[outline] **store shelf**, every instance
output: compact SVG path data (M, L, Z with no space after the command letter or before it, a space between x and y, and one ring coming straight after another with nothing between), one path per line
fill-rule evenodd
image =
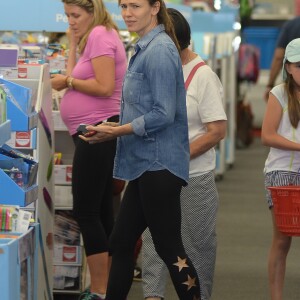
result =
M36 111L34 111L34 106L36 101L36 97L32 93L32 89L14 82L13 81L0 78L0 83L5 85L8 91L6 105L7 119L11 120L11 131L28 131L36 127L37 127L38 115Z
M252 14L251 17L251 19L256 20L287 20L292 19L296 16L292 14Z
M37 200L38 196L38 186L36 185L31 186L28 188L24 189L20 187L12 180L1 170L0 171L0 202L1 204L12 205L18 205L22 207L24 207Z
M53 293L58 294L71 294L69 295L76 294L81 294L82 292L82 291L78 289L79 290L66 290L68 289L61 290L55 289L54 288Z
M38 235L39 225L34 223L27 232L23 234L15 233L7 234L5 238L0 238L0 265L1 269L0 276L0 281L1 299L26 299L37 300L37 282L38 270L37 266L38 248Z
M11 127L12 131L27 131L31 130L36 127L37 127L38 118L38 114L35 112L28 115L23 112L17 108L14 104L8 101L7 104L7 116L12 120L12 124Z
M10 139L11 133L11 122L12 121L8 120L1 124L0 125L0 146L2 145Z
M38 196L37 175L38 165L37 161L27 157L21 152L12 148L7 145L3 145L0 149L1 153L0 154L1 163L0 176L0 204L18 205L23 207L37 200ZM17 166L19 168L19 172L21 176L20 181L16 182L16 180L6 173L2 168L11 170L12 168Z
M11 86L23 86L17 89L25 91L25 98L19 98L18 94L14 93L14 97L20 105L13 106L12 101L9 105L8 112L12 126L11 130L15 132L15 140L13 133L9 138L10 146L15 149L18 143L25 145L24 136L17 136L17 132L26 132L31 131L30 138L27 139L28 144L32 144L27 148L17 148L33 157L38 164L38 171L36 184L25 190L10 182L0 187L0 194L3 189L7 193L4 199L0 198L0 203L17 204L22 206L29 205L30 209L33 213L35 219L39 221L40 235L39 241L40 249L38 252L38 267L39 273L35 281L38 287L37 292L37 300L42 299L53 300L52 294L53 278L52 273L53 251L53 246L50 242L53 234L53 201L54 187L53 174L54 138L52 116L51 86L49 68L49 64L24 64L15 72L8 72L3 75L4 80L9 81ZM32 300L32 298L11 297L10 299L28 299ZM22 78L18 78L18 71L22 70ZM15 197L16 190L20 195ZM33 199L38 200L32 202L28 199ZM2 176L8 182L7 176Z

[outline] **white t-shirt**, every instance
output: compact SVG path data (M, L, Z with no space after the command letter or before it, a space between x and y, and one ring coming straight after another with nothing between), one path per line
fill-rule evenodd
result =
M281 149L271 147L265 164L264 172L267 173L276 170L285 171L289 171L298 172L300 167L300 152L298 151L281 150ZM289 117L288 112L288 99L284 87L284 83L274 87L271 92L277 99L282 107L283 112L282 116L277 132L280 135L291 141L295 142L300 143L300 128L299 123L296 129L292 127Z
M205 123L221 120L227 120L226 114L224 110L223 97L223 87L217 75L213 72L209 66L205 65L197 69L187 91L187 109L189 133L189 141L190 143L206 132ZM198 176L201 174L215 169L216 165L216 154L214 148L212 148L205 153L191 160L190 161L190 165L189 176L192 177ZM189 63L183 66L184 79L185 81L195 65L203 61L199 56Z

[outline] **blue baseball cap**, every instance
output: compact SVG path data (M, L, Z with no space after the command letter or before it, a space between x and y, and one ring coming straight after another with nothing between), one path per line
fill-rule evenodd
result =
M282 77L284 81L287 77L287 72L285 68L285 64L287 60L288 61L292 63L300 62L300 38L298 38L293 40L286 46L285 53L283 61L282 72Z

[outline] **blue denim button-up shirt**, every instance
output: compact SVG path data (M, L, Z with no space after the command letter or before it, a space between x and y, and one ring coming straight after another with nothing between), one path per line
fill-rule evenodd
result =
M130 60L123 84L120 120L121 124L131 123L134 133L118 138L114 169L114 177L127 180L134 180L146 171L150 171L166 169L187 182L189 171L189 148L186 103L186 96L181 61L178 51L170 37L166 33L163 25L159 25L139 40L135 48L136 52Z

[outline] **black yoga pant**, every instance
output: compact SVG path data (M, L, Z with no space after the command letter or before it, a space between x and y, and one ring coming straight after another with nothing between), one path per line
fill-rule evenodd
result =
M75 135L73 137L76 147L73 162L72 184L73 202L73 213L75 218L79 225L83 240L84 247L87 256L104 252L108 252L108 239L113 227L114 222L113 203L113 179L112 175L116 145L116 140L94 144L90 144L85 142Z
M110 244L112 256L112 264L110 273L106 300L124 300L129 292L132 283L134 267L134 253L136 242L148 225L153 238L154 244L157 252L166 264L168 268L177 293L180 299L188 300L193 299L200 299L200 290L197 274L183 247L181 236L181 217L180 192L182 187L183 181L165 169L160 171L152 171L146 172L136 180L130 181L126 189L121 205L120 211L110 239Z

